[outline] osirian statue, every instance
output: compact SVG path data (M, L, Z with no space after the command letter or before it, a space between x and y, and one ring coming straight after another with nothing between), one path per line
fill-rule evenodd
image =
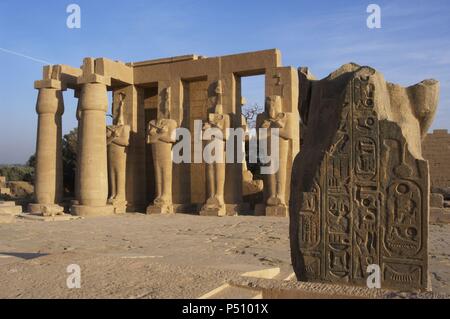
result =
M115 208L115 213L124 213L126 210L126 194L125 190L126 182L126 170L127 148L129 144L130 134L130 126L124 124L124 109L125 105L124 101L126 97L124 93L119 93L119 102L116 107L113 106L113 125L107 127L107 139L108 161L108 171L110 192L110 196L108 200L108 204L112 204Z
M147 129L147 143L151 145L155 175L156 197L152 205L147 208L147 214L160 213L165 214L174 212L172 198L172 172L173 168L172 153L172 147L175 142L175 136L174 131L177 127L177 122L170 118L170 109L171 93L170 86L162 91L162 100L156 120L149 121Z
M286 193L287 181L287 164L289 149L289 143L294 138L293 125L293 118L289 112L283 112L281 96L275 95L266 98L265 112L259 115L257 119L257 126L260 139L262 137L259 129L266 129L267 145L268 154L271 160L270 164L272 165L274 160L278 160L278 165L273 173L265 175L264 184L266 194L265 199L266 215L286 215L287 211ZM278 149L272 149L272 145L278 144ZM273 144L271 139L278 139L277 143Z
M209 215L222 216L226 215L226 209L224 196L225 184L225 154L227 135L227 130L230 126L230 116L223 113L222 98L223 90L221 81L217 81L217 85L215 91L214 105L212 106L208 115L208 119L203 125L203 137L206 142L205 150L211 149L212 159L206 159L206 173L207 195L207 199L200 212L200 215ZM210 152L204 152L208 154Z

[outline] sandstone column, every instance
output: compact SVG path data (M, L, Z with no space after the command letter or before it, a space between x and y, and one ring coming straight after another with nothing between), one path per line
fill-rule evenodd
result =
M106 113L108 105L107 90L108 80L102 76L98 75L93 72L93 59L85 59L83 70L83 76L78 79L78 83L82 86L79 104L81 114L79 138L79 155L78 172L79 192L78 205L72 205L72 213L80 216L107 215L113 213L113 206L107 205L108 187L107 162L106 127Z
M36 150L36 160L35 203L28 206L31 213L48 215L63 214L63 208L58 205L62 199L63 186L62 179L62 116L64 109L61 80L51 79L52 67L46 67L44 70L44 80L35 82L35 88L39 90L36 108L38 115L38 124Z

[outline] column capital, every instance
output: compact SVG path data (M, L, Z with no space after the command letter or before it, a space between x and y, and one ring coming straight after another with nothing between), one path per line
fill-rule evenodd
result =
M107 86L105 83L93 82L87 82L82 85L82 89L80 94L79 103L79 111L93 110L107 112L108 106Z
M111 79L110 77L106 77L98 74L93 73L91 74L83 75L77 78L77 84L80 85L91 83L96 83L103 84L107 86L111 86Z
M34 88L38 90L43 89L54 89L63 91L67 90L67 88L62 81L57 80L53 79L45 79L43 80L39 80L34 82Z
M40 87L38 97L36 105L36 112L39 114L55 114L62 115L64 112L64 105L62 92L59 88L45 87Z
M67 90L67 85L62 79L62 73L63 65L48 65L43 67L43 75L42 80L34 81L34 88L39 90L42 89L54 89L58 90L63 91Z

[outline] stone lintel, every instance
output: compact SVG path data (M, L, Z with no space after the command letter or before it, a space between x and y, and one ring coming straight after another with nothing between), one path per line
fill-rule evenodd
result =
M105 77L109 78L113 81L117 81L126 84L130 85L134 84L134 75L133 68L120 61L115 61L105 58L99 58L95 60L95 72Z
M264 74L266 70L281 66L281 54L279 50L275 49L266 50L216 57L180 60L167 63L154 64L148 63L133 63L134 73L134 85L140 85L154 83L166 79L177 77L183 79L192 79L201 78L207 76L210 78L215 72L216 74L245 76L260 75Z
M42 80L35 81L35 89L50 88L62 90L66 90L67 88L76 89L77 85L77 78L82 75L82 70L79 68L75 68L67 65L61 64L56 65L47 65L43 67Z
M184 55L182 56L178 56L166 58L162 58L149 60L144 61L127 63L127 65L132 66L130 67L146 66L160 64L164 64L177 62L184 61L190 61L199 59L200 57L196 55Z
M111 78L107 77L97 74L87 74L89 75L84 75L79 77L77 80L77 84L79 85L91 83L97 83L104 84L107 86L111 86Z

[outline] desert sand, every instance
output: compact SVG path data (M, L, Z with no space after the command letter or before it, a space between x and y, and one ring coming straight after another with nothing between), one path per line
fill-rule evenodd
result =
M281 268L280 278L288 278L292 273L288 235L288 218L242 216L238 217L204 217L189 215L157 215L127 214L120 216L103 217L57 222L43 222L18 219L16 223L0 225L0 298L197 298L221 285L227 280L245 272L277 267ZM430 225L430 268L433 292L450 294L450 225ZM68 289L66 283L68 275L66 271L69 264L78 264L81 268L81 289Z

